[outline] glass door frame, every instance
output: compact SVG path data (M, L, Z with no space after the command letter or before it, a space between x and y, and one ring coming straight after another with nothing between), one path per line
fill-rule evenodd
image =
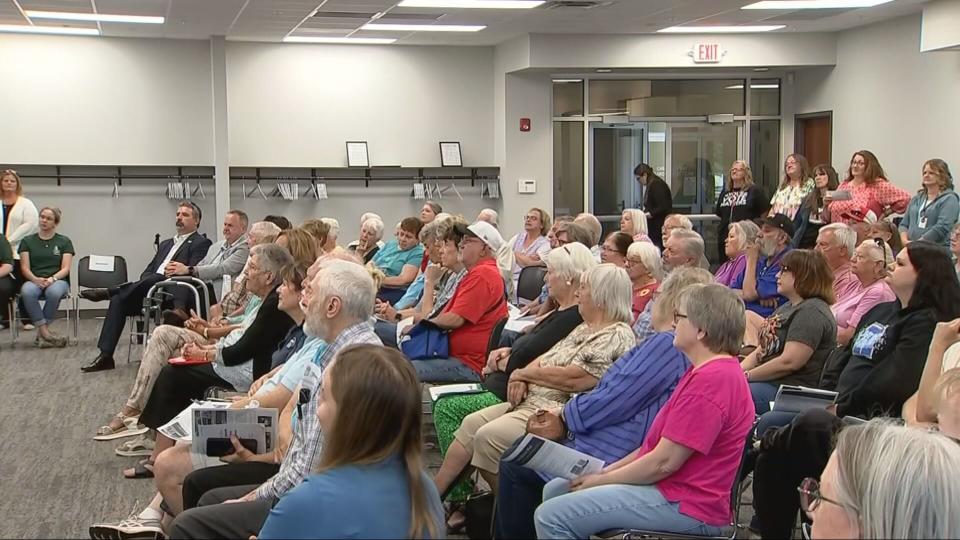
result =
M666 138L666 148L665 167L667 174L672 176L673 166L672 144L673 140L673 128L678 127L709 124L708 125L725 125L723 124L710 124L705 119L697 121L678 121L672 120L656 120L667 123ZM736 159L743 160L746 154L745 149L749 147L744 135L750 131L745 129L746 120L734 120L733 124L737 126L737 155ZM716 214L710 213L690 213L691 219L696 220L709 220L714 218ZM671 177L664 177L669 185L673 185ZM722 169L724 178L726 178L726 168ZM697 142L702 145L702 140ZM724 167L729 167L729 163Z
M609 123L605 122L603 117L589 117L585 124L586 133L585 144L586 159L585 164L585 173L584 208L595 216L601 223L614 221L613 214L597 214L595 210L595 199L593 192L595 181L595 154L594 149L596 129L612 129L621 128L634 130L639 128L643 135L640 148L641 159L645 159L649 154L649 147L648 143L649 131L647 123L642 121L636 121ZM635 207L642 199L642 191L635 180L631 183L630 200L625 200L622 209ZM615 217L619 224L620 215Z

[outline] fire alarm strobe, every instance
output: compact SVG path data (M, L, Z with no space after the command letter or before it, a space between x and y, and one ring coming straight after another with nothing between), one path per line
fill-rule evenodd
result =
M521 118L520 121L520 131L523 132L527 132L531 131L531 119L529 118Z

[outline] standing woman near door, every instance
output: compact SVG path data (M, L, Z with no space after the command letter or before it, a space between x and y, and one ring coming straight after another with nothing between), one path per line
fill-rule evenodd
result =
M771 217L777 214L783 214L793 221L804 199L815 187L814 181L812 177L808 160L802 154L789 154L784 163L784 177L777 191L772 197L769 215Z
M737 160L731 165L727 184L720 193L715 211L720 220L718 232L718 253L722 256L725 251L725 244L727 237L730 223L748 220L752 221L763 217L770 208L770 202L763 188L754 183L750 166L744 160Z
M645 187L642 208L647 215L648 234L654 243L662 250L662 227L666 218L672 211L672 194L670 188L663 179L658 176L648 164L642 162L634 169L634 174L639 182Z
M825 197L829 209L831 222L847 222L848 217L852 211L858 211L865 215L871 209L880 220L893 213L902 213L906 211L911 197L909 193L889 182L876 156L870 151L862 150L853 154L845 179L837 188L837 192L848 192L850 198L846 200L835 200L831 197Z
M39 213L35 205L28 199L22 196L22 185L21 180L16 171L8 169L0 173L0 199L2 199L2 231L10 245L14 259L13 277L18 284L23 282L19 262L19 245L21 240L27 236L37 232L39 225ZM5 322L8 316L6 306L2 306L2 318Z
M826 200L827 194L838 188L838 176L834 168L828 164L820 164L813 169L815 188L807 195L798 211L794 220L795 233L793 239L793 247L803 249L812 249L815 244L820 228L830 221Z
M906 213L899 226L903 245L915 240L926 240L949 248L950 242L950 234L960 215L960 199L953 189L953 179L947 163L940 159L932 159L925 162L922 168L922 189L911 199Z

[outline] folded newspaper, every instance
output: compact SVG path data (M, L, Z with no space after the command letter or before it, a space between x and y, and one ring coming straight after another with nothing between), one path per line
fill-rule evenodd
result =
M158 431L172 439L191 443L191 459L195 468L202 468L225 464L218 456L210 456L208 450L218 444L222 447L234 435L254 446L258 454L273 452L277 440L278 410L255 407L240 409L229 409L229 403L209 401L195 403L185 409L170 422L161 427Z
M521 310L512 305L508 305L508 320L504 328L511 331L520 333L528 327L536 323L536 316L532 314L521 316Z
M515 448L502 456L501 461L517 463L523 466L552 477L559 477L571 480L586 474L600 473L604 466L604 461L560 444L528 433Z
M480 393L485 391L481 384L477 383L465 383L463 384L455 384L429 387L429 391L432 401L436 401L440 398L448 395L465 394Z
M820 408L827 408L835 403L838 393L833 391L805 387L801 386L781 385L771 408L774 411L801 413L809 409Z

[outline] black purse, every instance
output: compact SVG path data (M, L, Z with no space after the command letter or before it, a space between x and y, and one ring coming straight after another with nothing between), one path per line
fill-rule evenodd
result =
M469 495L464 505L465 527L466 536L472 540L491 540L493 537L493 520L495 505L495 498L492 491L484 491Z

